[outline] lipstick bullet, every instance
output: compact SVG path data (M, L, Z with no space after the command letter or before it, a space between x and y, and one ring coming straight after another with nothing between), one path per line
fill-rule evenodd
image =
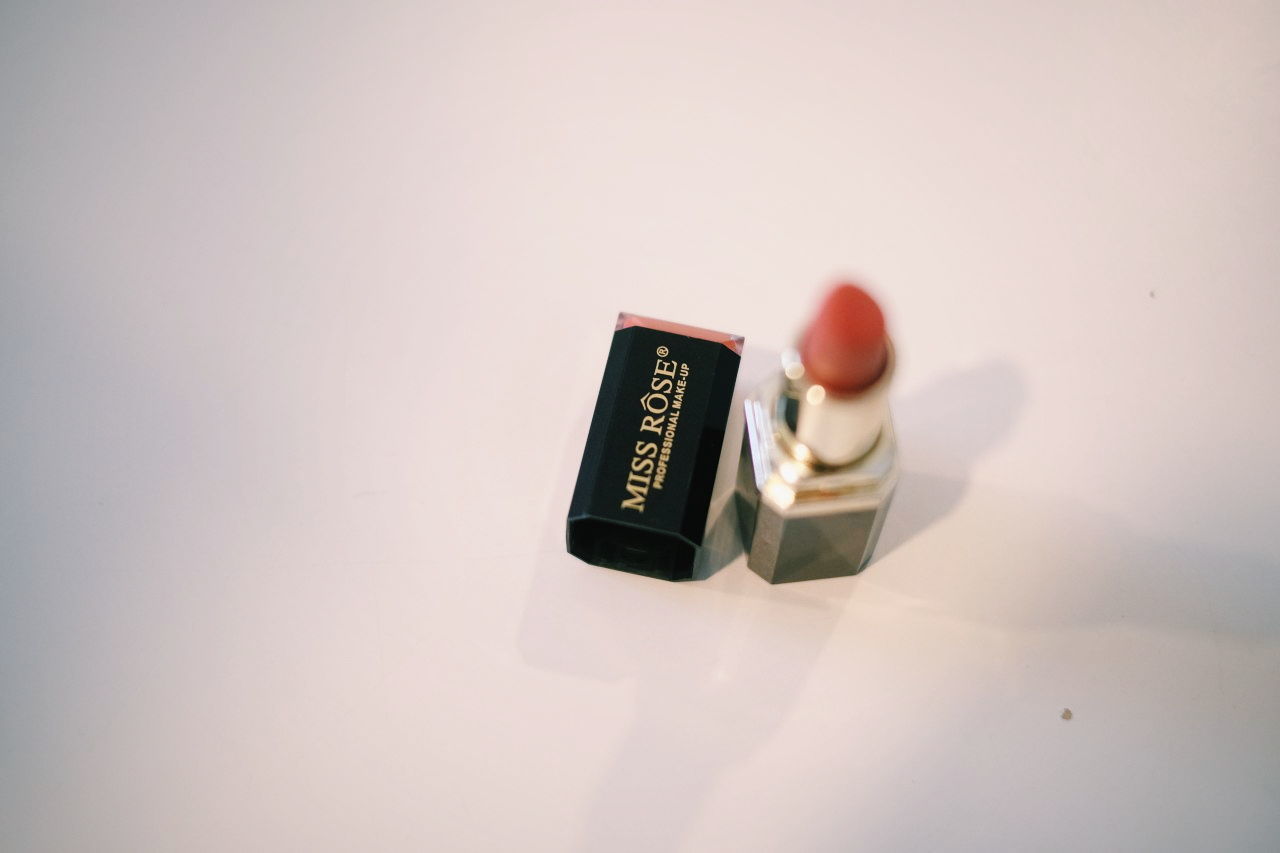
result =
M895 365L894 348L886 331L883 313L872 297L859 287L843 283L830 291L797 347L782 354L781 372L746 397L745 426L736 495L738 513L749 567L772 584L849 575L860 572L870 561L898 479L897 447L886 397Z

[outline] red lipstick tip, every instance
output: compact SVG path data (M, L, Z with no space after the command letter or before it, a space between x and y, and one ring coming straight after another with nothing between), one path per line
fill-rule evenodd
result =
M851 394L861 391L874 383L883 372L887 361L887 346L885 320L880 307L867 292L852 284L839 284L829 292L799 345L801 360L810 379L836 393Z

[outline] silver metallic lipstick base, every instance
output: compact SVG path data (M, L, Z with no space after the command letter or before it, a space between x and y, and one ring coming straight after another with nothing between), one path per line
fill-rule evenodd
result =
M887 406L882 407L878 433L864 454L852 462L836 466L825 465L797 439L793 427L797 396L807 392L803 382L783 375L753 392L745 401L745 425L735 498L749 567L772 584L856 574L870 562L898 479L897 445Z

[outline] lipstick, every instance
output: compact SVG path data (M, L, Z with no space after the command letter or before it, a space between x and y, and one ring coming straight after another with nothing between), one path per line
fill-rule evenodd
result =
M848 283L832 288L796 347L783 353L780 373L750 394L745 401L745 426L736 495L739 519L749 567L772 584L857 574L869 563L898 479L897 447L886 397L896 361L881 309L867 291Z

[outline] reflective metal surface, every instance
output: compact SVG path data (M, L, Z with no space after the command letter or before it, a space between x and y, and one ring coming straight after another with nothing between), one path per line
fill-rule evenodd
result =
M819 462L788 426L786 415L789 381L781 376L749 396L745 402L745 427L736 494L741 530L750 568L772 583L813 579L855 574L869 563L898 478L896 439L886 407L877 437L867 453L852 464L832 468Z
M888 412L888 392L896 367L895 353L891 341L887 341L887 362L879 378L869 387L853 395L842 395L829 392L827 388L810 380L797 351L790 350L782 354L783 373L787 378L784 391L785 398L795 402L790 408L793 416L786 420L794 430L794 437L802 446L803 458L811 458L827 466L845 466L861 458L873 447Z

